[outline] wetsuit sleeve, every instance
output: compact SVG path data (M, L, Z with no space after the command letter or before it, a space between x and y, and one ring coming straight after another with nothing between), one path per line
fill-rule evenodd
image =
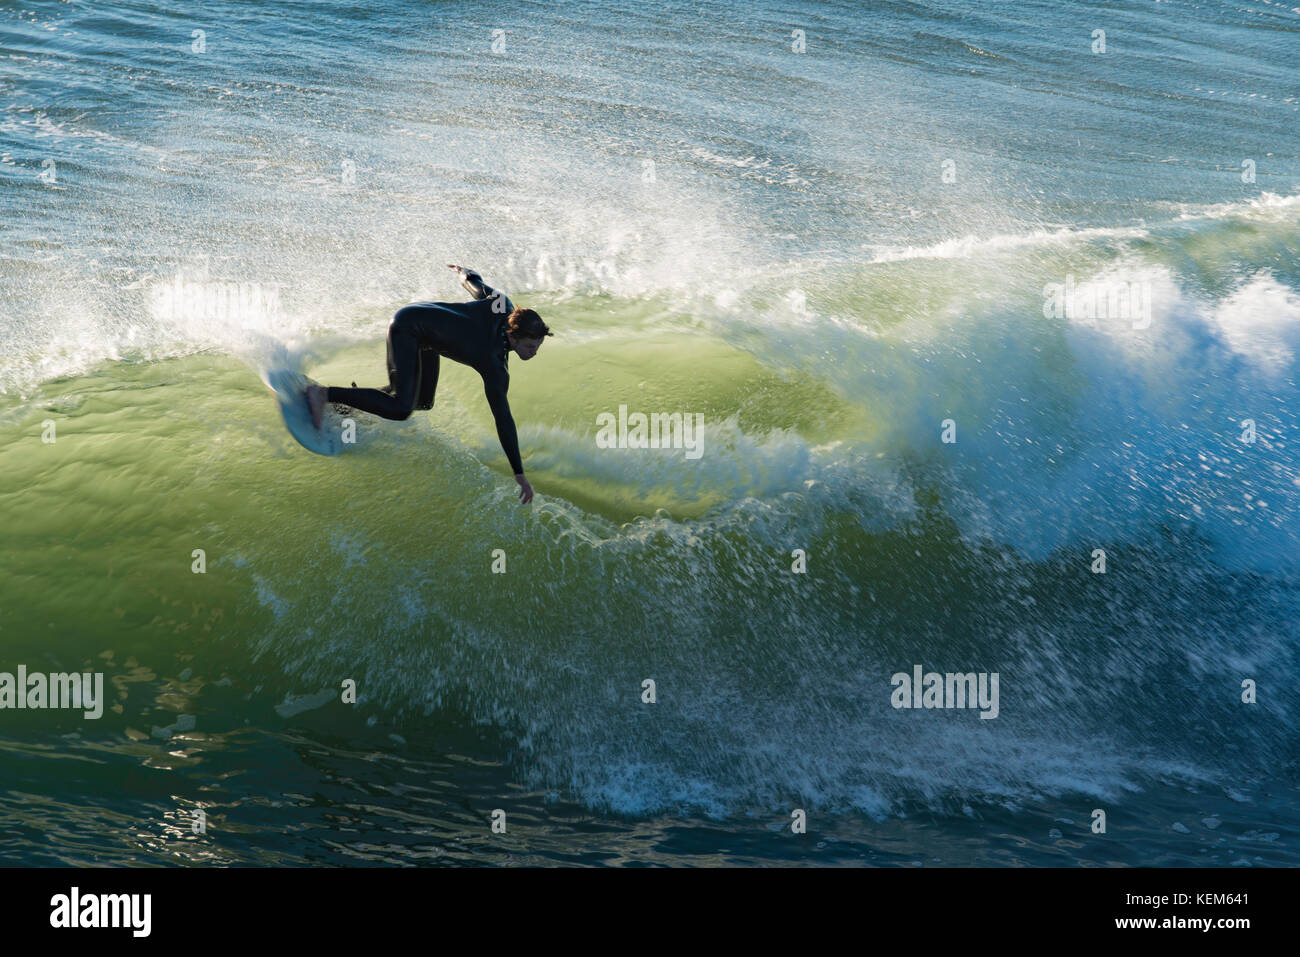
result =
M516 427L509 406L507 396L508 378L489 378L484 376L485 394L494 418L500 443L509 461L515 475L524 474L518 443Z
M476 300L480 300L499 296L502 301L499 308L494 308L494 311L508 314L513 309L513 305L504 293L489 286L483 281L481 275L473 270L465 270L461 281L462 285Z
M473 270L465 270L461 280L462 286L477 300L487 298L495 294L495 291L484 282L480 274Z

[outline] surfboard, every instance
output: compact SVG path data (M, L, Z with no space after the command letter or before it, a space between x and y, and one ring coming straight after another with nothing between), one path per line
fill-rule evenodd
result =
M339 454L347 446L342 440L342 423L330 404L326 402L319 430L313 423L305 393L308 386L319 384L299 372L286 369L273 369L263 372L263 380L276 397L278 405L288 431L306 449L317 454L331 456Z

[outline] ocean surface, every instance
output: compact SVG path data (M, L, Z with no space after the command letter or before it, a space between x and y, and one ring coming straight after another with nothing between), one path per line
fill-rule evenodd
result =
M103 672L105 713L0 708L0 863L172 865L1295 865L1300 863L1300 404L1300 8L1294 1L729 3L0 2L0 672ZM543 315L556 333L532 362L513 361L510 397L536 501L520 507L476 374L445 361L435 409L395 424L358 414L356 446L335 459L309 455L288 436L261 374L282 365L334 384L382 385L386 324L407 301L463 298L445 263L463 263ZM703 415L702 454L598 445L598 417L620 410ZM999 710L893 708L893 674L998 673Z

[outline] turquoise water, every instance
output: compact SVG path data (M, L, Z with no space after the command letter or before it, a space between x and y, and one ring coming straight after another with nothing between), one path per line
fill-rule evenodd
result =
M343 4L0 4L0 671L103 671L106 713L0 709L0 856L6 863L1296 865L1298 852L1296 351L1300 348L1300 94L1294 85L1300 11L1283 3L956 3L388 6L381 13ZM406 301L460 297L444 262L465 262L542 314L558 334L534 361L512 364L511 401L536 502L520 508L475 374L446 363L435 409L399 425L359 416L357 446L334 460L308 455L287 436L260 373L290 364L325 382L382 383L385 325ZM1000 674L999 714L891 708L892 675L924 670ZM704 450L599 448L597 417L620 409L703 415ZM1136 314L1052 312L1048 288L1120 290ZM808 834L790 833L792 810L808 812Z

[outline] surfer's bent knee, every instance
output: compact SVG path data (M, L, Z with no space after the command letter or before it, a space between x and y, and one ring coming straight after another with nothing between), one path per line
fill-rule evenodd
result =
M390 324L390 331L395 329L404 330L408 328L412 321L416 319L421 310L419 306L409 305L401 308L394 315L393 320Z

